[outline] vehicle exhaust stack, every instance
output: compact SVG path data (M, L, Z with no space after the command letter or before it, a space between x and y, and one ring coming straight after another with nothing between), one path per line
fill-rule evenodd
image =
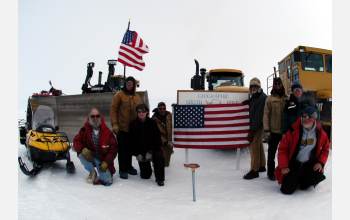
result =
M199 75L199 64L197 60L195 59L194 59L196 66L196 70L195 74L191 79L191 88L194 90L204 90L204 77ZM201 70L201 75L202 73L202 68Z

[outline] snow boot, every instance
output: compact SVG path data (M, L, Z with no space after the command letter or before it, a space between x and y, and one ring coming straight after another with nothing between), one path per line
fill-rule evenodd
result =
M258 172L265 172L266 170L266 168L262 166L262 167L259 168Z
M124 179L128 179L128 172L120 172L122 171L119 172L120 178Z
M156 181L159 187L160 186L164 186L164 181L159 181L161 180L157 181Z
M274 181L276 180L274 173L268 173L268 175L267 175L269 180Z
M127 173L131 175L137 175L137 171L134 167L130 167L132 168L128 169Z
M248 180L252 179L257 178L259 177L259 173L256 171L252 170L250 171L246 174L243 176L243 178Z
M98 185L109 186L112 184L108 184L101 180L97 178L96 179L93 183L93 185Z
M94 183L94 182L97 178L97 174L94 168L89 174L86 180L88 183Z

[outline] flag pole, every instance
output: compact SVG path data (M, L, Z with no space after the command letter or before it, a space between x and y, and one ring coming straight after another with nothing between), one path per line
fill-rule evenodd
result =
M126 78L126 66L124 63L124 81ZM130 25L130 17L128 23L127 31L129 31Z

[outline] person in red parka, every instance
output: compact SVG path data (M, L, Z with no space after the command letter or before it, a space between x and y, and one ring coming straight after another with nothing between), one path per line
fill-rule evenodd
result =
M86 170L90 173L87 178L87 182L95 185L99 184L106 185L111 185L113 181L113 174L115 173L114 160L117 154L117 142L113 134L106 125L104 119L97 108L92 108L90 112L87 120L84 125L80 130L78 134L74 137L73 146L74 149L77 153L78 157ZM97 169L98 177L95 169Z
M311 186L315 186L326 178L323 173L325 165L327 161L329 152L329 140L326 133L317 119L317 110L315 106L309 105L302 110L302 114L291 127L283 136L279 144L278 151L278 165L275 171L276 178L281 186L280 190L284 194L292 194L298 188L302 190L306 190Z

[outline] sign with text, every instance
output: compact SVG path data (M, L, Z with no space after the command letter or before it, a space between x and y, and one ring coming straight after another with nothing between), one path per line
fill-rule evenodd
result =
M178 90L177 93L177 104L182 105L199 105L220 104L232 104L241 103L249 98L249 94L244 92L227 92L209 91L205 91L185 90Z

